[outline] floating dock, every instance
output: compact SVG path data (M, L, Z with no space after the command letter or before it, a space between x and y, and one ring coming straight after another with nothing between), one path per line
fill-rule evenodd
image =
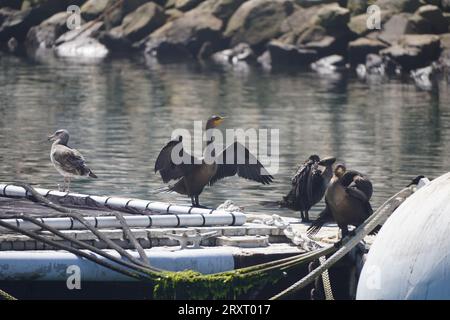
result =
M62 192L26 186L0 183L0 288L21 298L153 298L143 283L123 272L118 272L114 268L132 263L138 268L147 267L159 270L176 272L190 270L206 275L214 275L261 265L274 263L308 255L338 241L338 229L335 224L325 225L313 240L305 236L309 224L304 224L298 219L267 215L244 213L235 205L221 206L217 209L196 208L146 200ZM374 236L367 236L364 243L359 245L344 259L324 273L323 277L298 292L294 297L304 299L329 297L324 290L326 282L333 282L334 298L350 299L355 297L357 281L364 257L373 241ZM295 272L286 272L286 278L243 298L268 298L310 272L311 263L294 268ZM89 289L82 292L67 289L66 283L72 266L78 266L82 284ZM119 285L123 288L112 295L111 288Z

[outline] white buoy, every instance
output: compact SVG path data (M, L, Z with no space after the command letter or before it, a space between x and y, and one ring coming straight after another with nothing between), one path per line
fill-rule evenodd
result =
M422 187L405 201L392 215L383 226L371 248L360 276L356 299L398 300L411 299L450 299L450 173L447 173Z

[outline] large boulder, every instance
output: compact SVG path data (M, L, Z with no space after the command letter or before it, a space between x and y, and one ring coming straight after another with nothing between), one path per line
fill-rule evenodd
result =
M196 8L187 12L180 17L167 23L155 31L146 39L145 48L145 54L156 55L159 59L190 56L197 57L201 51L205 49L205 44L208 43L213 52L220 48L222 39L221 32L223 24L222 21L207 11Z
M241 43L233 48L220 51L216 52L211 55L211 61L221 64L238 64L242 62L254 62L256 59L255 55L253 51L249 45L245 43Z
M212 12L215 16L223 20L224 21L228 20L233 14L241 5L243 3L248 0L216 0L218 1L214 1Z
M349 23L348 22L348 26L352 32L353 32L359 36L365 36L368 34L378 30L371 29L367 27L367 22L370 16L366 13L363 14L359 14L359 15L352 16ZM391 18L392 14L390 11L382 11L380 12L381 22L381 26L385 26L383 25Z
M406 70L411 70L427 66L429 63L438 59L441 51L440 44L440 38L436 35L404 35L395 44L390 47L380 51L381 55L388 57L402 66Z
M92 60L102 59L106 57L109 52L107 48L96 39L94 38L103 26L103 22L99 21L92 24L88 23L81 26L81 28L68 31L59 37L55 42L55 52L57 56L67 58L78 58Z
M339 28L347 25L350 20L350 12L348 9L341 7L336 3L326 5L320 8L317 13L314 23L323 27L327 29Z
M231 17L224 33L224 37L229 38L232 46L236 45L241 42L245 42L253 46L259 46L280 35L280 28L283 20L293 12L293 3L288 0L250 0L243 3Z
M441 63L449 68L450 68L450 33L446 33L448 34L444 34L440 35L441 51L442 49L441 54L439 59Z
M296 8L295 12L283 22L281 28L283 35L278 40L285 44L295 45L299 49L305 50L309 53L313 51L316 52L315 60L328 55L335 54L345 54L348 42L354 39L357 36L349 29L347 25L350 19L350 13L348 9L341 7L335 3L331 4L320 5L307 8Z
M352 16L360 15L361 14L366 13L367 9L369 5L369 1L367 0L347 0L346 8L349 10L350 10Z
M338 54L345 55L349 41L355 39L356 35L349 29L347 25L350 19L350 14L348 9L343 8L336 4L322 5L311 19L306 27L299 35L296 42L297 47L309 50L315 50L318 54L318 58L334 54Z
M409 13L399 13L401 14L396 14L391 17L382 25L383 29L379 36L380 40L391 44L395 43L404 35L408 32L409 25L409 21L412 15Z
M73 41L78 38L96 38L99 34L100 30L104 29L104 23L101 21L93 23L88 23L82 24L80 28L76 29L70 30L66 32L56 39L55 45L58 46L66 42Z
M444 16L442 12L437 6L431 5L426 5L419 8L415 13L409 20L409 24L408 29L409 33L414 33L423 34L430 33L439 34L448 32L449 25L447 20Z
M77 38L76 40L63 43L54 49L57 56L65 58L72 58L92 60L92 59L96 60L105 58L108 54L108 49L96 39L88 37L84 38Z
M111 27L116 26L120 24L124 16L131 12L135 10L140 6L149 1L150 0L127 0L122 2L117 5L117 0L87 0L81 7L81 15L84 20L89 21L94 19L98 17L108 11L108 13L105 19L107 25Z
M373 3L378 6L379 6L381 10L386 10L392 12L398 13L403 12L412 13L416 11L422 4L420 0L378 0Z
M64 12L59 12L41 23L37 26L32 27L29 31L27 35L25 44L28 50L32 52L36 51L40 48L50 48L55 44L56 39L64 33L68 31L66 23L70 13Z
M443 10L443 11L448 12L450 12L450 0L441 0L441 6Z
M73 3L76 4L81 1L61 0L42 0L35 3L34 2L30 3L26 1L22 4L23 9L10 12L3 20L3 22L0 27L0 42L5 42L14 37L16 39L20 42L25 39L30 28L34 26L38 25L46 19L58 12L65 11L68 5Z
M318 56L317 51L310 49L301 49L294 45L284 43L280 41L274 40L267 44L267 49L270 55L270 61L271 65L308 65L312 62L316 60Z
M187 11L192 9L202 2L202 0L176 0L175 3L175 8L182 11Z
M104 33L101 37L101 41L109 47L130 47L133 43L142 39L149 35L152 32L163 25L167 19L162 7L152 2L149 2L144 4L132 12L125 16L121 24Z
M318 11L324 6L318 5L306 8L296 6L293 13L283 21L280 28L284 38L286 38L286 35L291 38L292 43L295 43L296 39L307 29L314 24Z
M352 65L355 65L366 62L366 56L369 54L378 54L379 51L386 48L387 46L386 44L376 39L364 38L358 38L358 39L350 42L348 47L349 61Z
M0 8L8 8L15 9L17 10L21 8L22 4L22 0L0 0Z

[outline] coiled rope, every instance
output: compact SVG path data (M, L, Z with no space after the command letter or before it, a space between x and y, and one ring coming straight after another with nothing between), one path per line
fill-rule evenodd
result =
M321 264L315 269L303 278L278 294L270 298L270 300L276 300L287 296L303 288L308 285L337 262L343 257L362 240L375 228L386 219L387 219L392 212L408 197L414 192L411 188L405 188L390 198L373 214L361 225L355 230L355 234L352 238L348 236L342 240L342 246L330 257L322 264Z

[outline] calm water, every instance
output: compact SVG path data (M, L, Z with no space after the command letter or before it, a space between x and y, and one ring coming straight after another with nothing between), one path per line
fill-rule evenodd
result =
M179 127L192 129L192 120L206 119L211 113L228 116L223 127L262 128L280 128L280 170L273 185L263 186L237 178L228 178L205 190L200 199L202 203L213 207L230 198L249 211L268 211L259 202L267 200L278 200L289 188L290 178L298 163L304 161L310 154L333 155L349 167L364 172L372 179L374 186L373 205L377 206L419 174L435 177L450 170L450 93L448 85L441 84L439 90L431 93L418 90L411 84L392 80L379 85L370 86L350 77L339 79L330 79L308 72L264 72L260 70L235 70L196 64L180 64L160 65L139 59L129 60L116 60L84 64L53 60L37 62L15 57L0 55L0 181L25 181L54 189L62 180L49 161L50 146L45 137L60 127L71 131L71 145L81 151L100 179L94 180L79 180L72 184L72 190L87 193L119 195L183 203L188 203L187 199L176 194L151 194L154 190L162 185L160 177L153 172L154 161L160 149L170 138L171 131Z

